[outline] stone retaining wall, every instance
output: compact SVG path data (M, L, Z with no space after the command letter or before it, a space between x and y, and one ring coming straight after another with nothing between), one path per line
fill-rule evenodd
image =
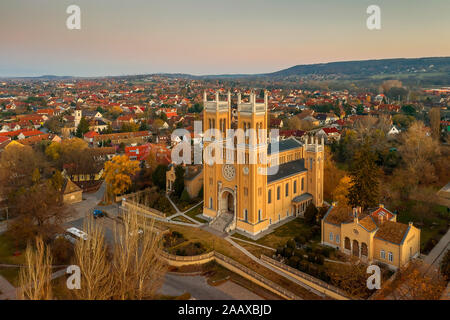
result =
M310 275L300 271L287 265L264 255L261 255L261 260L268 263L274 267L284 272L290 276L304 283L308 286L334 299L341 300L352 300L344 291Z
M243 277L268 290L288 300L300 300L301 298L270 280L267 279L256 272L244 266L236 261L217 252L213 251L201 255L193 256L178 256L162 251L161 255L166 262L171 266L181 267L182 266L198 264L204 264L214 260L219 264L231 271Z

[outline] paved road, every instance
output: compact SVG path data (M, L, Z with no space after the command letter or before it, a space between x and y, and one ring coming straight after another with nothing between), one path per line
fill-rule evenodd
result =
M191 294L191 298L192 297L198 300L234 300L231 296L216 288L208 284L206 278L202 276L182 276L171 274L166 274L164 283L162 287L159 291L161 294L173 296L178 296L183 294L187 292Z
M9 283L5 278L0 275L0 300L12 300L16 299L16 288Z
M114 228L113 226L114 220L105 217L103 218L99 218L94 220L96 224L97 223L104 227L104 234L106 242L110 245L113 245L114 241ZM86 231L84 229L84 222L85 218L79 218L79 219L68 222L65 225L67 228L74 227L80 230Z
M440 240L426 257L424 260L427 264L433 266L431 267L438 268L440 264L440 263L446 252L450 247L450 228L447 232Z
M91 193L83 193L83 201L70 205L71 210L72 209L73 213L67 221L77 220L83 218L89 214L92 214L93 209L97 207L97 205L102 199L106 188L103 182L98 191Z

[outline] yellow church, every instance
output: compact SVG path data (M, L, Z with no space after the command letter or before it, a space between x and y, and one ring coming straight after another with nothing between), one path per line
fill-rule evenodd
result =
M323 204L324 143L316 140L303 143L293 138L282 140L276 140L268 134L268 97L266 92L263 99L258 100L253 92L245 98L237 93L237 107L236 118L233 122L230 91L223 100L216 91L215 99L209 100L204 92L203 130L218 130L221 134L221 138L204 136L204 150L212 144L219 145L220 153L223 159L222 163L203 161L204 200L203 215L210 220L210 225L216 229L225 232L237 231L253 237L270 228L274 227L287 218L295 216L302 216L310 202L319 207ZM240 140L229 134L229 129L236 130L241 129L244 134L244 139ZM254 138L248 133L257 132Z
M322 244L334 247L346 254L357 258L366 263L371 263L375 261L381 262L392 269L396 269L401 267L407 265L410 260L420 255L420 229L414 227L413 223L405 224L396 221L397 215L393 213L380 204L378 208L369 209L363 212L360 207L356 208L340 207L334 202L325 215L321 223L322 233Z

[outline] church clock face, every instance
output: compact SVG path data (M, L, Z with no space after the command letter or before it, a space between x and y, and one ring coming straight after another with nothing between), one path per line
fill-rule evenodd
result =
M236 171L234 166L230 164L225 164L223 167L222 172L223 170L223 176L226 180L230 181L233 179L234 179Z

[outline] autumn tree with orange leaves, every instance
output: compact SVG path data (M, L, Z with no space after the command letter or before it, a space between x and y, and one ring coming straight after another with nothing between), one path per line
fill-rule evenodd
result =
M104 174L107 187L107 196L116 196L125 192L129 189L132 184L132 176L137 173L139 169L139 165L137 161L128 160L130 159L125 155L119 155L114 157L109 161L105 163L105 170Z
M440 273L433 267L419 260L412 260L409 265L400 269L394 281L384 286L381 292L378 293L376 299L401 300L439 300L446 286L446 282Z

